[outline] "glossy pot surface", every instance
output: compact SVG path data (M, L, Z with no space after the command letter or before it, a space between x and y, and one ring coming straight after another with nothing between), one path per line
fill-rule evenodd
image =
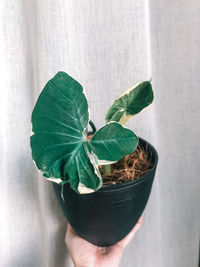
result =
M64 185L63 194L65 201L64 203L61 197L61 186L55 183L53 185L56 195L65 216L75 231L82 237L92 243L99 246L109 246L114 244L119 241L128 234L137 222L145 208L150 194L158 160L158 156L155 148L144 140L140 138L139 141L144 148L148 147L148 151L152 154L153 167L149 172L134 181L114 185L104 186L99 190L90 194L78 194L70 188L68 183Z

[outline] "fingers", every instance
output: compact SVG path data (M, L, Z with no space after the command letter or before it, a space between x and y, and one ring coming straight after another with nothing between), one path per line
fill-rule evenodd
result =
M117 245L118 245L124 248L127 246L134 236L139 229L142 223L142 217L140 217L140 218L135 226L127 236L117 243Z
M67 227L67 231L74 235L77 233L73 230L73 229L69 223L68 223Z
M77 244L81 247L85 247L85 249L92 249L96 248L96 246L83 238L78 235L69 223L68 222L67 229L65 238L65 242L67 246L68 250L70 250L70 251L74 249L74 244L77 248Z
M67 241L72 239L76 234L75 232L69 223L68 223L65 237L65 242L67 245Z
M129 234L116 244L119 248L120 247L124 249L127 246L134 236L139 229L142 223L142 217L140 217L137 223L134 227L129 233ZM68 245L69 240L71 240L78 235L76 233L73 229L69 223L68 222L67 229L65 239L65 243ZM85 242L89 243L88 241L84 240Z

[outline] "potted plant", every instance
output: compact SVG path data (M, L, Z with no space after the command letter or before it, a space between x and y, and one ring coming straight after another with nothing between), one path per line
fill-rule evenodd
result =
M64 72L58 72L45 86L37 101L32 114L32 133L31 138L32 158L44 177L53 182L55 192L63 211L69 222L77 233L82 237L98 246L109 246L117 242L129 233L140 217L146 205L150 193L158 159L157 153L153 146L137 136L133 131L123 126L130 117L138 113L153 102L153 93L150 80L140 83L128 90L118 98L108 110L105 119L105 125L96 131L94 124L89 119L88 103L82 87L77 81ZM135 172L134 165L142 160L141 164L143 171L141 176L134 178L126 171ZM93 130L92 137L88 138L88 130L89 122ZM118 179L114 179L120 172L124 174ZM127 167L121 167L122 162ZM131 179L124 179L129 175Z

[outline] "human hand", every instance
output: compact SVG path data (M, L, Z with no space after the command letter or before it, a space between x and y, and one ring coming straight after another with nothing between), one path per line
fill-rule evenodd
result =
M70 224L68 224L65 240L67 246L71 257L75 267L118 267L124 250L135 234L140 227L142 222L142 218L140 218L138 222L128 235L116 244L109 247L100 247L96 246L80 237L76 233L72 228Z

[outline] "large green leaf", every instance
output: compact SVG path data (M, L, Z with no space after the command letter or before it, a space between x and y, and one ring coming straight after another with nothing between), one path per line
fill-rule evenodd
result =
M63 181L70 181L72 188L77 191L80 182L82 184L86 187L96 190L101 186L101 177L97 175L94 171L96 167L91 163L88 155L85 151L83 143L87 136L87 128L89 119L88 108L88 104L81 85L76 81L65 73L64 72L60 72L50 80L46 85L39 97L32 114L32 130L33 134L31 137L32 156L38 168L44 176L58 182ZM83 163L87 165L86 168L82 168ZM88 173L93 173L93 175L88 176Z
M97 156L99 160L116 161L120 159L126 155L131 153L134 151L138 144L138 139L134 132L126 128L125 128L120 124L116 122L110 122L98 130L93 136L91 140L90 145L91 145L93 150Z
M135 85L135 86L129 89L124 93L117 99L115 101L111 107L108 111L106 115L105 122L114 121L124 124L128 121L129 118L138 113L150 104L152 103L153 99L153 92L151 84L149 81L145 81Z

